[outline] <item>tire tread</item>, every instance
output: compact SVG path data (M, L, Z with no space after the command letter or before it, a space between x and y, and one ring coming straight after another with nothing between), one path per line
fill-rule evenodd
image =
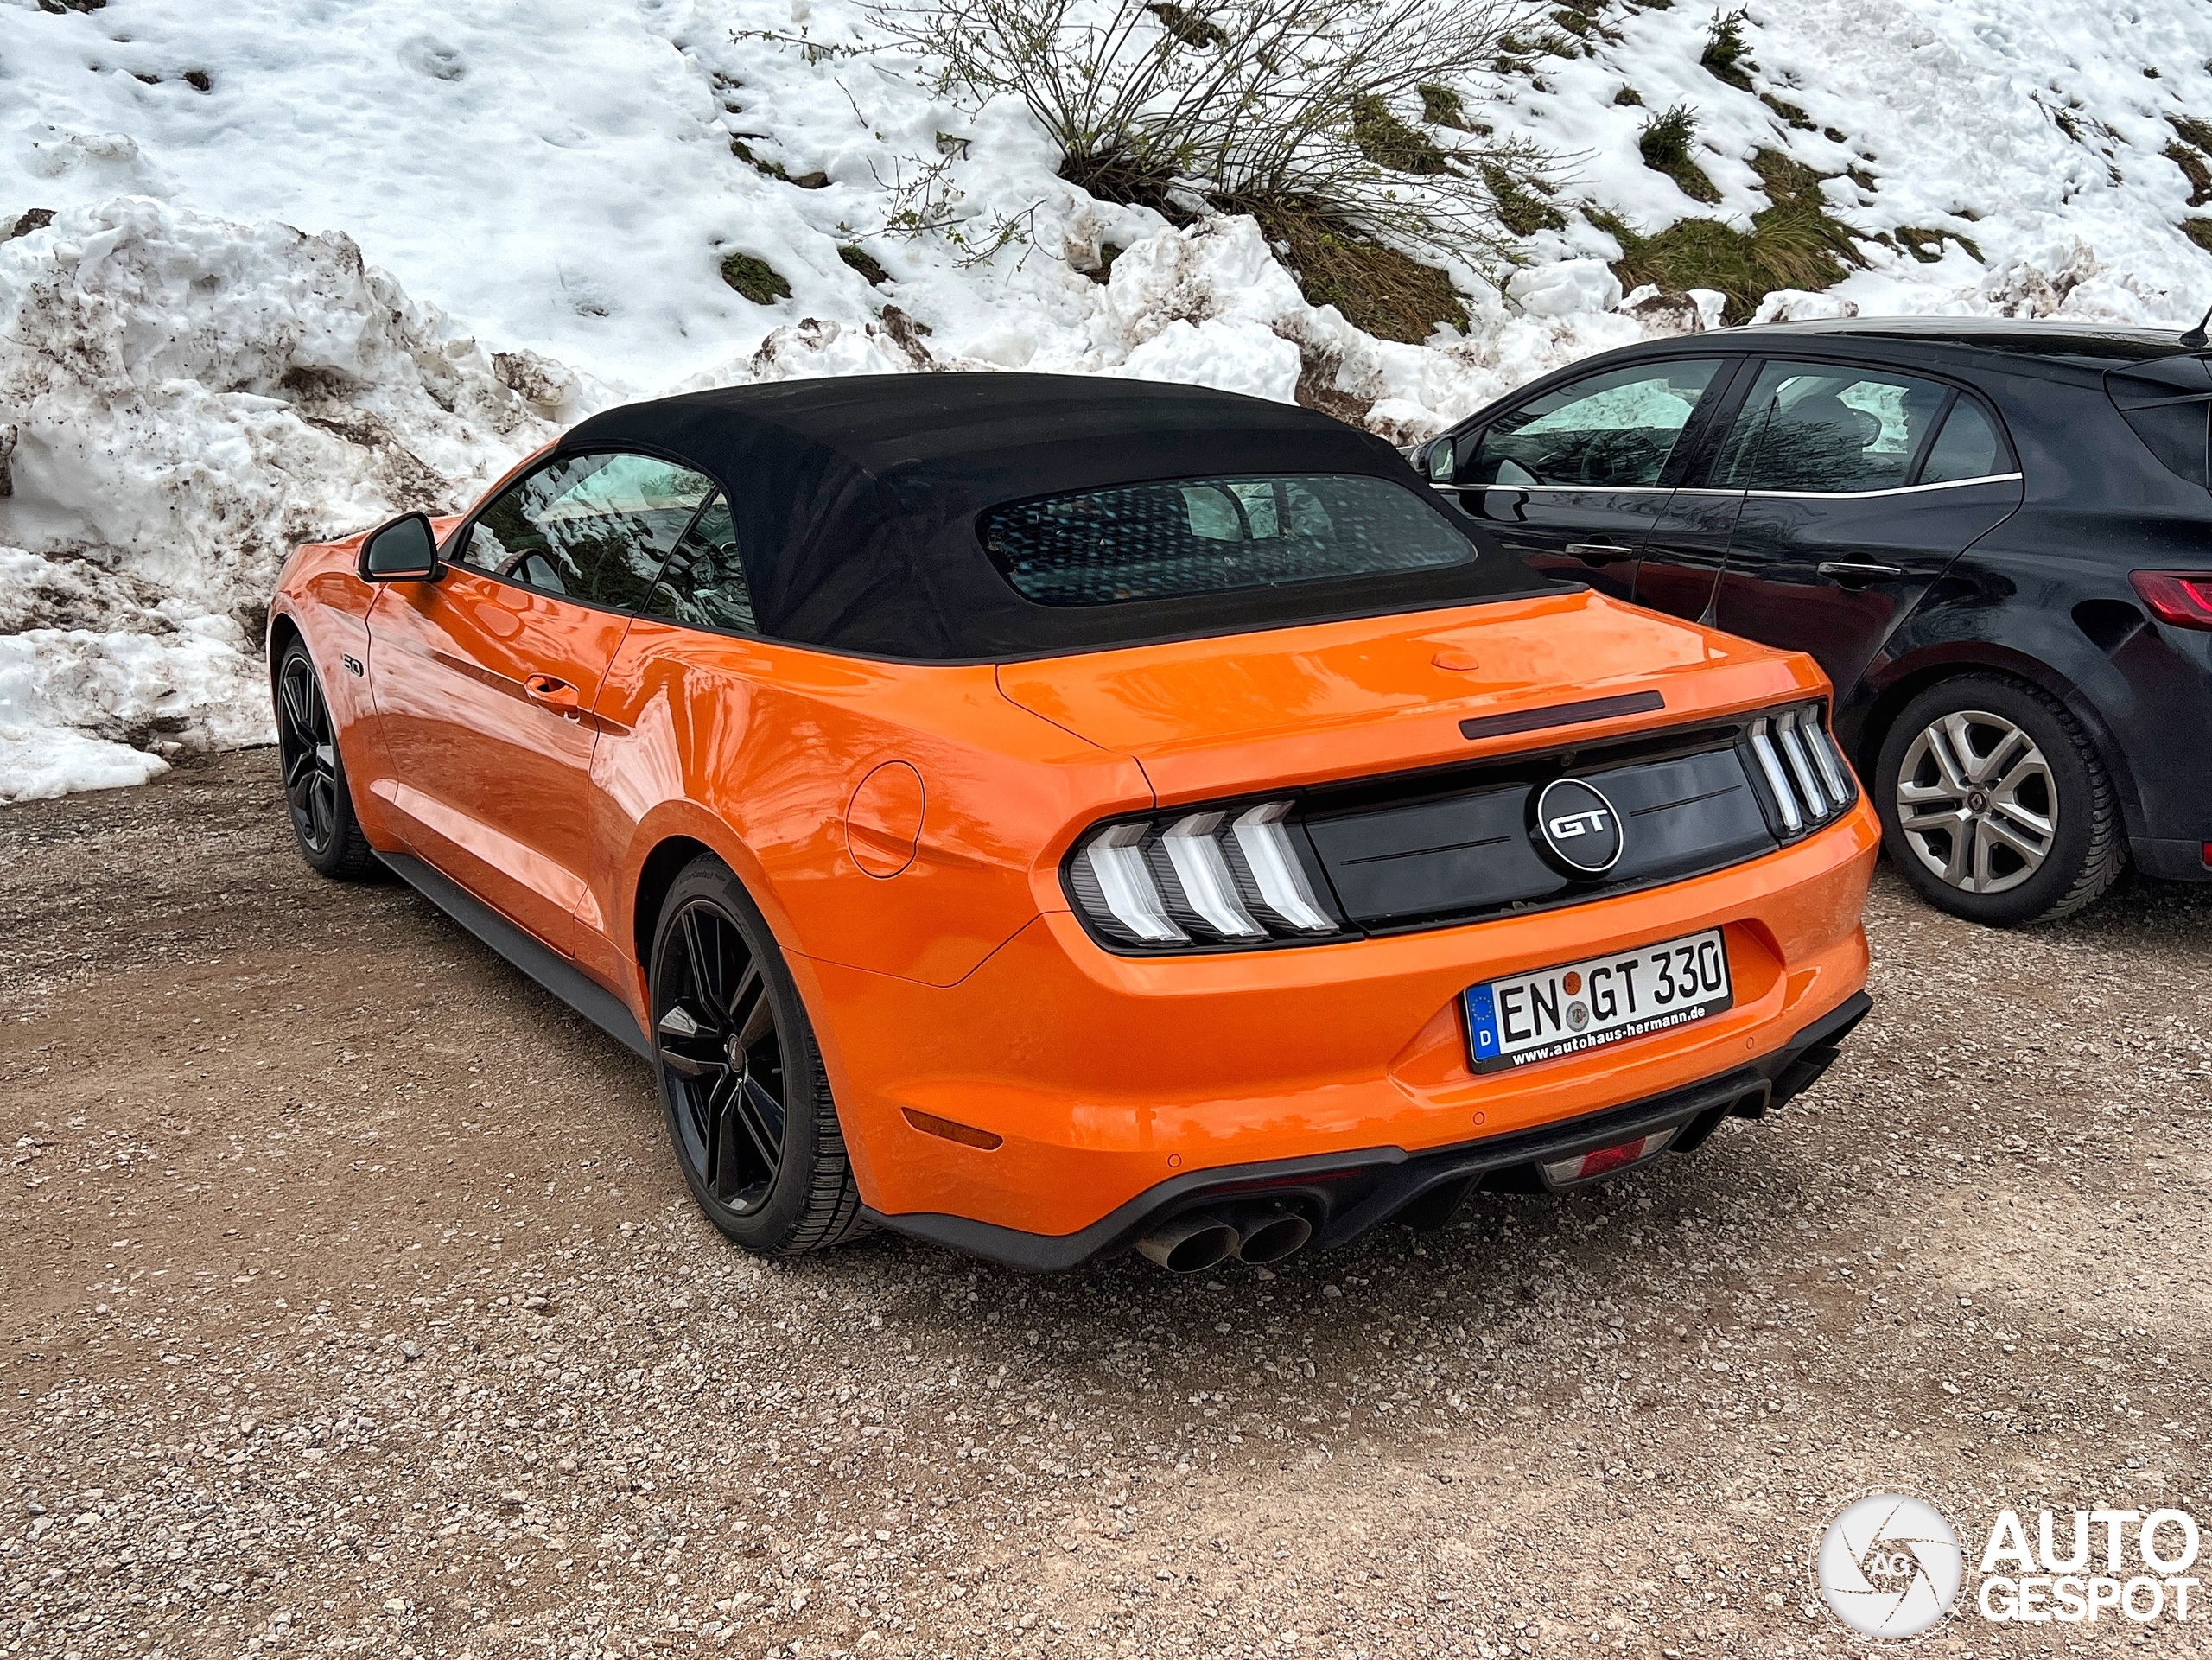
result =
M2057 723L2082 761L2089 781L2090 846L2065 894L2029 921L2038 924L2067 916L2087 906L2108 889L2126 868L2128 854L2124 822L2110 773L2092 739L2071 710L2041 688L2024 681L2011 683L2042 705Z

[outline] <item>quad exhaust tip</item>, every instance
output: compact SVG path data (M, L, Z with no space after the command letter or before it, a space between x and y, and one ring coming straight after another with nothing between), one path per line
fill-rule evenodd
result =
M1153 1262L1179 1275L1203 1272L1233 1256L1252 1266L1277 1262L1300 1250L1313 1236L1312 1224L1300 1213L1276 1205L1238 1207L1226 1212L1198 1211L1184 1213L1152 1230L1138 1241L1138 1250Z
M1140 1251L1153 1262L1177 1274L1198 1273L1218 1264L1234 1253L1240 1240L1236 1231L1224 1218L1203 1211L1181 1215L1148 1232L1137 1242Z

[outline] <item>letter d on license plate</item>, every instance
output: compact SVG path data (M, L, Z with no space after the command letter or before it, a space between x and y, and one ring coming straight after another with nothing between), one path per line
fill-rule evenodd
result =
M1719 1014L1732 1006L1732 989L1723 932L1717 930L1477 985L1463 993L1471 1063L1476 1072L1490 1072L1568 1055L1655 1033Z

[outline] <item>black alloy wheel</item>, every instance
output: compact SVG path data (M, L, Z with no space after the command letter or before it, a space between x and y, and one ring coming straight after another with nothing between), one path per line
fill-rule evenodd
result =
M318 674L303 642L295 639L281 657L276 680L276 710L283 789L297 844L306 862L325 876L346 881L365 871L374 855L355 817L332 717Z
M755 1250L791 1256L835 1244L867 1230L816 1041L784 959L758 911L727 866L708 855L681 873L663 906L652 958L651 988L657 1071L672 1142L687 1183L710 1220L738 1243Z
M2050 920L2085 906L2109 887L2125 866L2126 848L2116 790L2095 745L2071 710L2040 689L2008 676L1974 672L1942 681L1917 695L1889 727L1872 780L1891 858L1905 878L1937 907L1967 919L1999 926Z

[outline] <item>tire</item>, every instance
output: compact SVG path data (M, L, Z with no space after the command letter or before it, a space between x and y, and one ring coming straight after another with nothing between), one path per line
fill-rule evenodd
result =
M2109 773L2082 724L2057 700L2028 683L1998 673L1972 673L1944 680L1917 695L1885 734L1872 782L1890 856L1906 878L1936 907L1970 921L2007 927L2049 920L2082 908L2104 892L2125 868L2126 851L2121 813Z
M787 965L757 907L726 864L702 855L680 873L664 900L655 930L649 974L657 1076L673 1150L688 1186L708 1219L738 1244L764 1255L797 1256L835 1246L868 1231L815 1035Z
M295 637L281 654L275 682L275 707L285 796L296 843L306 863L327 878L346 881L363 878L375 862L373 851L359 824L320 677L303 641Z

